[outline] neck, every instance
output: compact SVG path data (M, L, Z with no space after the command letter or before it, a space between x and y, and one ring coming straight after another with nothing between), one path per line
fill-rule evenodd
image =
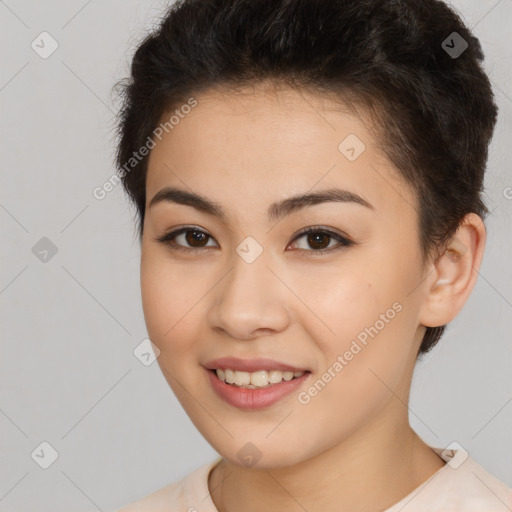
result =
M366 426L345 439L337 445L307 460L291 466L270 470L242 467L224 459L211 471L209 483L212 499L219 512L233 512L241 509L245 512L295 510L322 511L332 509L335 502L337 511L345 512L373 512L387 509L411 492L442 467L444 463L415 433L410 427L406 415L398 424L396 411L385 411Z

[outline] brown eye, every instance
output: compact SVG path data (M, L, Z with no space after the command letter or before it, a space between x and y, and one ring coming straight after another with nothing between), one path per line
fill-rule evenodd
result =
M312 248L317 249L324 249L328 247L331 237L325 233L320 232L313 233L307 234L307 242Z
M303 238L305 242L306 247L295 247L299 250L315 255L319 255L330 252L353 245L353 242L347 238L326 229L313 227L309 227L301 232L293 241L293 246L301 245L295 242ZM333 241L338 243L330 245Z
M155 239L158 242L168 245L173 249L187 251L202 250L200 249L212 247L207 245L211 238L213 242L213 238L205 232L199 229L192 227L183 227Z
M306 247L294 247L299 250L314 255L320 255L353 245L354 242L339 234L322 228L309 227L301 232L293 241L291 245L299 245L296 241L304 237ZM160 237L155 238L155 240L168 246L173 250L188 251L198 251L218 246L214 241L213 237L202 230L191 226L187 226L171 232ZM213 241L213 246L207 243Z
M185 239L187 243L194 247L203 247L204 242L207 242L208 236L203 232L194 230L192 231L187 231L183 234L185 234Z

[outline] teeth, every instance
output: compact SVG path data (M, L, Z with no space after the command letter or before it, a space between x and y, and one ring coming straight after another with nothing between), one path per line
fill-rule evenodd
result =
M234 383L238 386L243 386L247 385L251 383L251 375L247 372L240 372L236 371L235 373L234 371Z
M281 382L282 378L282 372L278 371L272 371L268 372L268 381L273 384Z
M225 382L229 383L230 384L234 383L235 379L233 370L227 369L226 369L224 373L225 375Z
M255 386L258 387L263 387L268 385L268 373L269 372L261 370L263 371L258 371L250 374L250 383ZM241 373L245 373L247 372L239 372Z
M295 378L302 376L305 372L300 371L296 372L287 371L283 372L276 370L268 371L262 370L250 373L249 372L226 369L225 370L217 369L216 372L218 378L222 381L240 387L251 389L268 387L274 384L278 384L282 381L289 381Z

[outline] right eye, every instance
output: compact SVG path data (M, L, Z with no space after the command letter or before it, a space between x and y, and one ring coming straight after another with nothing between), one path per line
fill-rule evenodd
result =
M213 238L204 231L194 226L186 226L170 232L155 238L155 240L168 246L172 250L178 250L188 252L201 250L211 246L204 245L206 244L210 238L213 242ZM189 246L183 245L181 244L189 244Z

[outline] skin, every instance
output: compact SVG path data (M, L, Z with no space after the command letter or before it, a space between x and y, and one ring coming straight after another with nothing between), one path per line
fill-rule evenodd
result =
M439 470L445 464L409 427L407 403L416 356L426 327L448 324L462 308L475 283L485 244L485 225L476 214L467 215L456 234L438 258L421 263L415 194L377 147L375 136L365 123L335 101L292 89L258 86L232 94L212 89L197 96L198 104L150 153L146 189L146 209L142 242L141 283L144 314L150 338L160 351L158 362L167 381L198 430L223 458L209 475L209 489L219 512L297 510L377 511L390 507ZM201 363L224 356L272 358L313 372L298 392L306 390L350 347L353 340L397 302L403 307L333 379L307 404L299 403L296 393L261 411L242 411L224 402L213 391ZM374 209L354 203L326 202L296 211L276 222L266 218L269 204L293 195L333 187L346 189L363 197ZM195 192L219 204L226 213L226 221L181 203L161 202L149 207L150 199L167 185ZM318 256L307 235L295 238L301 229L316 225L349 238L355 244L343 247L333 238L320 239L323 248L339 248ZM182 252L154 239L187 224L208 233L204 241L177 236L174 246L197 247L196 252ZM355 161L349 161L337 148L348 134L355 134L367 147ZM235 249L249 235L264 249L261 255L249 265ZM248 441L254 444L262 456L253 467L245 467L236 454Z

